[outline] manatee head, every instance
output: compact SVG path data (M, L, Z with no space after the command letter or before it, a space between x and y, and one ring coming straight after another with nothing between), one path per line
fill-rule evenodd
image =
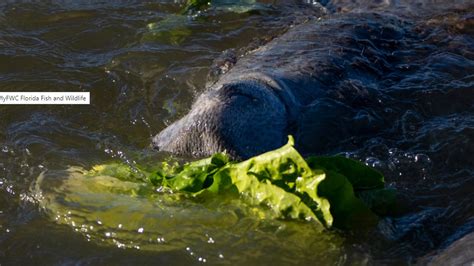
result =
M198 97L188 114L166 128L153 138L153 145L156 149L182 155L208 156L217 152L227 152L231 157L244 159L279 147L286 142L288 120L285 105L275 93L273 88L265 83L252 80L217 84Z

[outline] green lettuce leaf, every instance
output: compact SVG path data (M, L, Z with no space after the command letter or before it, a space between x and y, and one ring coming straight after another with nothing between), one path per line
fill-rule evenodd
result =
M184 193L195 199L205 200L223 196L240 198L251 205L266 208L272 211L275 217L297 219L312 220L327 228L334 226L338 228L358 228L376 225L380 215L387 215L394 208L395 191L384 187L384 176L377 171L359 162L339 156L330 157L324 156L303 158L294 147L294 140L290 135L288 143L280 148L251 158L242 162L232 162L226 154L218 153L208 158L182 165L170 165L165 163L158 169L145 171L118 164L96 166L89 173L93 175L111 175L121 179L144 177L154 185Z
M333 171L342 175L345 176L356 190L371 189L384 188L384 179L383 175L374 169L365 165L360 162L347 158L340 156L334 156L330 157L326 156L313 156L306 159L309 166L313 169L320 169Z
M262 154L240 163L232 164L221 170L215 175L219 181L216 185L209 187L214 192L218 192L222 187L227 189L233 187L252 204L267 206L277 213L282 218L287 218L314 220L330 226L332 222L332 217L329 211L329 206L326 200L317 196L314 189L309 201L303 201L301 194L312 189L305 190L307 185L313 185L296 182L300 179L321 181L321 177L315 177L312 171L306 163L304 159L293 147L293 139L292 136L287 144L276 150ZM225 186L221 186L222 182Z

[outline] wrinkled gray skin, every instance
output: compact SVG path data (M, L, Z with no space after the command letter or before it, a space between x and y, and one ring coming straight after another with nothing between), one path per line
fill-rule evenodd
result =
M222 150L237 158L247 158L278 147L286 143L288 134L295 135L297 143L304 151L313 152L329 139L345 133L338 129L334 136L333 131L341 126L353 131L364 130L377 127L380 121L370 114L354 110L354 106L380 101L376 96L379 92L378 82L391 67L390 54L396 49L402 48L403 43L398 43L399 39L408 38L407 27L400 29L402 22L389 16L374 14L351 14L319 22L311 21L293 28L283 35L245 57L197 98L188 114L159 133L153 140L153 146L158 149L178 154L191 154L195 156L206 156ZM354 125L339 125L343 122L353 121Z
M153 140L153 146L157 149L183 155L205 156L221 151L227 151L231 156L244 159L278 147L286 143L288 134L294 135L298 150L304 154L334 152L342 141L351 142L350 137L379 134L384 128L390 128L410 106L403 106L413 99L413 93L421 88L434 89L430 84L444 84L443 76L449 76L454 72L462 72L462 65L469 62L454 63L452 68L435 62L456 62L457 58L447 56L444 40L451 38L449 33L437 40L432 36L441 36L441 28L431 25L437 21L431 18L438 16L441 22L445 13L444 9L456 8L463 11L465 1L455 1L451 4L435 5L429 0L408 1L335 0L327 2L327 7L337 13L323 16L320 21L312 20L292 28L284 34L239 60L233 68L208 87L197 99L188 114L159 133ZM455 27L469 29L471 24L464 22ZM418 82L425 85L420 87L412 86ZM415 88L410 91L402 88Z
M420 263L434 266L437 265L448 265L471 266L474 264L474 232L473 232L457 240L444 250L427 262Z
M226 151L235 157L246 157L281 146L285 138L285 132L289 117L284 103L275 92L273 87L263 82L263 76L258 75L254 79L247 75L241 78L235 77L236 80L231 79L227 82L222 81L197 99L189 114L167 128L154 138L154 145L161 150L182 154L192 154L198 156L205 156L220 151Z

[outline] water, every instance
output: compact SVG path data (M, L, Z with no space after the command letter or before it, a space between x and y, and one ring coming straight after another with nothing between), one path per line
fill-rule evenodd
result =
M155 152L149 148L151 137L188 111L194 97L203 90L208 79L214 79L239 57L302 21L324 19L324 11L311 3L278 3L272 6L262 1L260 5L226 6L191 17L175 17L182 7L172 1L151 2L133 1L50 1L7 1L0 4L0 90L5 91L91 91L92 104L88 106L0 106L0 263L5 264L183 264L266 264L277 262L288 264L404 264L417 262L474 229L473 187L474 117L473 9L467 1L457 1L449 7L441 1L369 1L379 11L391 5L400 5L398 16L420 23L419 33L430 46L411 45L411 51L400 51L398 56L406 61L384 84L397 104L380 107L391 120L383 125L383 130L371 131L330 143L327 153L341 153L360 160L382 171L390 185L398 190L404 207L397 216L385 219L371 232L323 232L304 222L257 219L258 215L234 202L200 204L184 199L178 205L171 195L152 191L142 183L129 184L118 180L97 180L88 183L79 177L82 170L113 159L133 164L165 160L168 155ZM363 0L360 6L334 1L330 9L348 12L368 6ZM370 119L371 109L359 119ZM60 211L58 221L50 210ZM140 191L134 197L130 191Z

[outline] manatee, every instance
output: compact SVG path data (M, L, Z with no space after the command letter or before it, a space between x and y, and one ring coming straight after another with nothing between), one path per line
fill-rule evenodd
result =
M434 15L426 8L415 14L400 14L400 12L414 13L413 10L394 7L377 7L373 9L355 9L351 12L327 13L320 20L312 19L291 28L285 33L239 59L229 71L207 86L193 104L188 114L166 128L153 138L153 146L158 149L178 154L205 156L218 152L225 151L233 157L244 159L278 147L285 143L289 134L295 136L296 146L304 155L337 152L337 144L345 142L351 144L379 134L384 130L395 126L394 122L400 120L406 110L413 109L416 95L438 87L457 75L462 79L463 67L470 64L468 59L457 55L467 39L458 38L456 42L451 42L449 31L458 30L458 22L446 22L441 15ZM337 10L337 3L345 0L329 2ZM430 99L419 98L419 106ZM375 1L382 6L389 5L384 1ZM402 128L398 128L399 135L405 134ZM355 1L360 5L366 1ZM431 100L431 106L438 105Z
M239 60L233 68L208 87L195 101L188 114L166 128L153 138L153 146L159 150L180 154L203 156L224 151L236 158L247 158L282 146L287 140L287 135L291 134L295 136L297 145L301 146L304 151L312 152L325 143L330 138L348 136L339 123L355 123L351 126L343 126L349 130L355 130L380 126L382 122L374 115L362 112L364 105L377 103L381 97L379 83L385 75L391 71L394 59L391 55L396 49L403 49L402 39L411 38L409 29L401 26L404 22L392 16L370 13L366 14L348 14L319 21L310 21L294 27L284 34ZM357 105L357 109L351 108Z

